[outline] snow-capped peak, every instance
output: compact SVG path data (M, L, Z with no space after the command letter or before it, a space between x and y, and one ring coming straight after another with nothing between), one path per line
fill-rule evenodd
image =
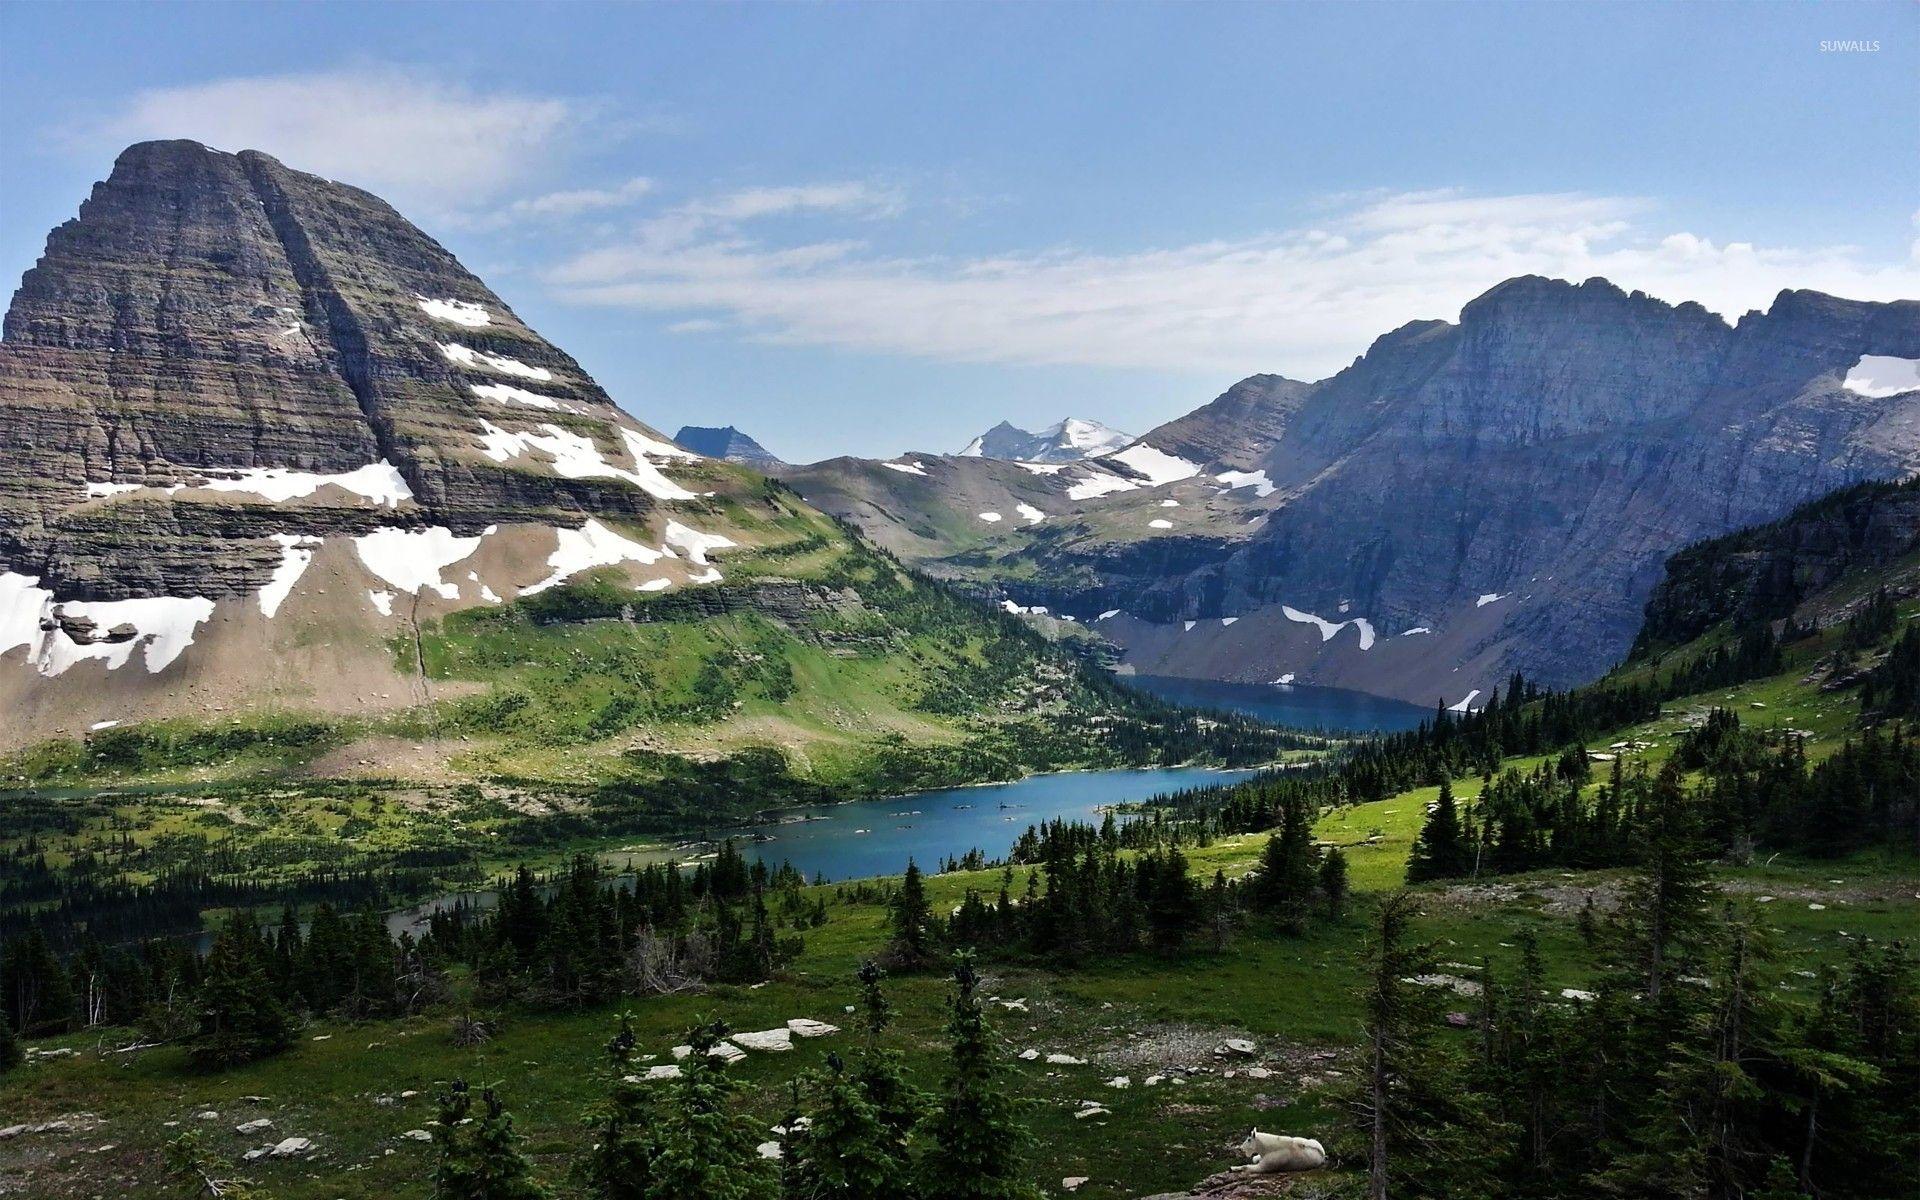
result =
M1133 439L1130 435L1088 419L1069 417L1035 433L1017 427L1005 421L971 441L958 454L963 457L983 457L1035 462L1073 462L1107 453L1125 446Z

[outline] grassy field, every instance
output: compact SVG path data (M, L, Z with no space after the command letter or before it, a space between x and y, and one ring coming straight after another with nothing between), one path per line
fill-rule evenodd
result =
M1225 954L1197 951L1173 961L1142 955L1103 961L1066 973L992 964L988 993L1025 1002L1023 1012L994 1005L994 1021L1040 1142L1033 1174L1055 1192L1063 1176L1090 1176L1078 1195L1112 1198L1189 1185L1232 1162L1229 1146L1251 1126L1326 1138L1339 1126L1339 1093L1361 1025L1355 1004L1366 921L1375 898L1397 884L1426 798L1417 792L1327 815L1316 831L1325 842L1350 845L1357 904L1346 919L1291 938L1255 924L1240 931ZM128 1031L96 1031L35 1046L76 1053L37 1061L0 1084L0 1124L68 1119L76 1132L27 1134L0 1142L0 1182L48 1196L77 1196L150 1187L161 1146L180 1129L199 1128L233 1154L292 1135L314 1139L313 1156L252 1164L247 1172L284 1199L425 1195L431 1148L401 1135L431 1121L433 1090L454 1076L501 1085L541 1172L557 1180L588 1137L580 1115L605 1086L600 1048L619 1008L576 1014L509 1013L496 1040L476 1050L453 1046L445 1014L390 1022L313 1025L285 1057L220 1076L194 1074L176 1047L114 1052L134 1039ZM1912 861L1865 858L1837 863L1785 863L1720 873L1730 895L1762 906L1796 969L1840 958L1853 940L1910 934L1920 920L1920 875ZM719 1016L738 1029L766 1028L798 1016L834 1021L852 999L851 971L885 941L883 907L832 899L828 924L809 933L805 954L774 983L632 1002L645 1050L663 1054L693 1021ZM1583 986L1574 916L1590 892L1604 904L1619 882L1617 873L1551 873L1428 891L1419 928L1447 962L1473 968L1485 957L1502 970L1522 929L1538 933L1555 986ZM897 1043L929 1086L938 1073L944 980L930 975L896 979ZM850 1039L846 1034L740 1063L754 1113L771 1125L782 1116L786 1081ZM1257 857L1265 835L1224 839L1191 854L1196 871L1243 873ZM937 911L957 903L969 888L997 894L1000 871L930 879ZM1257 1057L1229 1062L1211 1053L1227 1036L1254 1039ZM1087 1059L1085 1066L1049 1066L1013 1058L1024 1048ZM233 1126L265 1116L273 1135L238 1136ZM1085 1100L1098 1100L1112 1115L1079 1121L1073 1115ZM1789 974L1780 983L1789 994L1808 981Z

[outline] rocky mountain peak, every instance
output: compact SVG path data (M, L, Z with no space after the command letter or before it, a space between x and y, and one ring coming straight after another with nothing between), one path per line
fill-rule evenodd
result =
M1003 420L987 432L975 438L958 452L960 457L979 457L1040 462L1071 462L1099 456L1120 448L1133 440L1131 436L1089 419L1069 417L1038 432L1030 432Z
M781 465L781 461L752 438L730 425L723 427L682 426L673 439L675 443L703 456L760 467Z

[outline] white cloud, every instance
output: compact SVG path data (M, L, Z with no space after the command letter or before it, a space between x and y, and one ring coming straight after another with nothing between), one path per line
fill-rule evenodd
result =
M578 189L552 192L515 201L506 209L511 215L534 217L567 217L589 212L621 207L630 204L654 190L653 180L637 176L616 187Z
M835 182L816 184L749 188L686 204L677 210L685 214L730 223L797 212L850 212L885 216L898 210L901 201L896 193L861 182Z
M458 83L393 66L365 66L320 72L232 78L138 92L122 111L90 132L119 144L154 138L190 138L224 150L260 149L295 168L365 187L389 199L448 212L497 193L547 168L586 115L577 103L555 98L479 91Z
M843 240L780 245L744 237L734 222L805 207L867 213L887 210L849 190L838 204L804 204L793 189L760 189L682 208L644 225L635 237L576 255L548 272L548 279L567 300L726 321L761 341L832 346L950 361L1089 365L1234 374L1268 369L1311 379L1339 370L1376 335L1415 318L1455 318L1461 305L1503 279L1530 273L1580 280L1598 275L1671 301L1696 300L1729 317L1767 305L1782 287L1807 287L1865 300L1920 296L1920 271L1914 262L1872 263L1853 248L1762 246L1657 227L1657 206L1641 198L1566 194L1483 196L1434 191L1350 198L1311 226L1247 238L1109 254L1073 249L964 258L898 259Z

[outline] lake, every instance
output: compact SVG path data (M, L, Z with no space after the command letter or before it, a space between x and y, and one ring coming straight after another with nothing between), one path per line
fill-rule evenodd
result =
M1345 689L1304 685L1245 684L1193 678L1143 675L1115 675L1117 681L1180 705L1240 712L1275 724L1304 729L1346 733L1394 732L1412 729L1433 717L1431 709L1403 701Z
M1101 807L1246 778L1255 772L1185 768L1080 772L1039 775L1008 783L938 790L901 797L796 810L793 819L745 831L771 837L773 841L741 843L742 853L774 867L789 861L810 880L818 873L832 881L900 873L911 856L926 870L937 870L940 860L978 848L990 859L1003 857L1027 826L1060 818L1099 822Z
M1182 768L1059 773L1032 776L1010 783L963 787L794 810L782 821L743 829L733 834L744 856L766 862L770 869L789 861L810 880L818 874L832 881L901 873L910 857L932 873L946 856L959 857L978 847L989 859L1004 857L1027 826L1061 818L1098 822L1101 807L1251 777L1255 771ZM461 900L482 910L492 907L496 893L489 889L444 896L387 914L389 932L423 931L432 912ZM602 857L613 864L691 860L702 851L611 853ZM749 841L756 833L772 840Z

